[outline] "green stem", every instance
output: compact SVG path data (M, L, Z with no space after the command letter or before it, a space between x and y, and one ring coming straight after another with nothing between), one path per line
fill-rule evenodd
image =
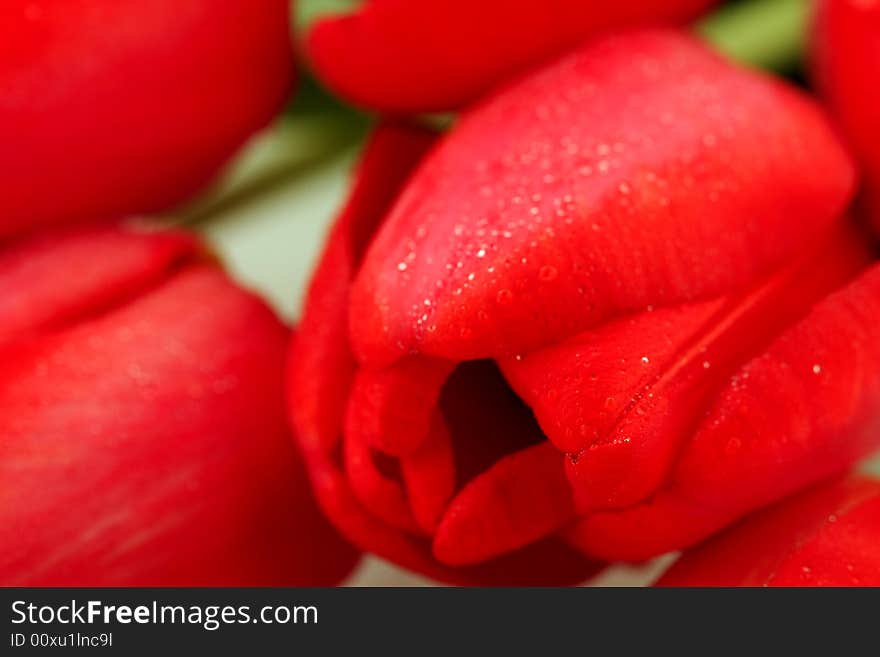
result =
M812 6L811 0L745 0L724 6L698 23L697 32L717 49L731 58L747 65L782 73L793 73L799 69L805 49Z
M294 7L294 24L296 32L304 33L312 23L318 18L325 15L347 13L355 9L361 2L361 0L296 0Z

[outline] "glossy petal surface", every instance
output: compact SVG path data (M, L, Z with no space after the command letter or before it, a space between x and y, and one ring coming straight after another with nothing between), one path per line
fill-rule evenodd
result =
M715 296L748 284L796 253L834 221L850 199L854 182L853 168L818 107L785 84L733 67L682 33L645 31L602 39L504 89L467 113L420 167L371 244L352 291L351 335L358 359L375 368L414 352L454 360L508 356L549 344L628 312Z

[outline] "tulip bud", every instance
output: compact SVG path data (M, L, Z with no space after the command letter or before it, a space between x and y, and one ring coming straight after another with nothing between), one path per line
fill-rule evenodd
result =
M808 490L748 518L696 548L685 553L657 583L661 586L880 586L880 481L852 477Z
M286 98L293 75L287 0L178 1L174 0L74 0L56 1L7 0L0 8L0 40L4 51L0 63L0 236L51 224L109 218L164 210L182 201L204 186L250 135L269 122Z
M483 100L432 148L432 136L411 128L383 126L368 147L351 200L333 232L312 285L291 373L290 407L323 508L338 527L359 546L442 580L547 583L577 582L595 570L589 559L640 560L697 542L748 512L842 470L879 444L873 424L880 401L880 272L863 236L842 216L854 189L854 169L818 106L783 83L737 69L682 33L642 31L600 39Z
M144 233L113 227L50 234L6 244L0 252L0 495L0 582L7 586L258 585L327 585L337 583L351 568L357 555L328 526L315 506L299 456L287 430L284 416L282 359L289 333L258 298L234 285L189 235L178 232Z
M548 0L539 4L528 0L376 0L364 4L352 13L319 20L309 32L307 47L311 62L319 77L342 97L365 107L395 113L432 112L456 109L472 101L511 76L547 60L598 34L622 27L653 24L683 24L717 3L713 0L618 0L614 2L586 2L582 0Z

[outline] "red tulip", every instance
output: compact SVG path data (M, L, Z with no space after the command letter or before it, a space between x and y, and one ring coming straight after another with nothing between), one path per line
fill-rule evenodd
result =
M292 369L290 406L323 508L342 532L363 547L438 578L473 581L497 575L534 582L578 581L590 567L562 548L561 538L593 558L638 560L698 541L751 510L841 470L880 441L866 426L880 400L880 269L862 274L871 259L860 235L840 217L852 194L854 169L817 106L784 84L732 67L689 38L670 32L642 32L603 39L497 93L467 113L403 184L432 137L411 129L382 127L367 151L352 198L332 234L311 288Z
M839 121L849 141L865 170L865 196L874 226L880 229L880 97L877 93L877 82L880 77L880 3L863 0L821 0L817 12L813 56L817 80L821 91Z
M4 585L324 585L336 583L350 570L357 555L330 528L318 511L284 421L282 357L289 334L262 302L233 284L188 235L177 232L144 234L117 227L44 236L6 245L0 252L0 539L0 582Z
M853 477L809 490L750 517L684 555L657 583L664 586L880 586L880 481Z
M307 48L315 71L335 92L357 104L389 112L416 112L449 110L463 106L513 74L547 60L600 33L625 26L653 24L682 24L716 4L716 0L618 0L614 2L586 2L582 0L549 0L541 3L525 0L369 0L352 13L319 20L309 33Z
M332 232L310 288L306 309L289 363L290 380L289 409L303 448L315 491L324 512L344 535L356 544L401 565L441 580L461 584L558 584L579 582L595 571L595 566L559 541L552 539L487 563L465 568L449 568L433 559L429 537L418 531L401 486L401 469L398 461L355 441L342 438L343 420L357 365L350 348L347 323L347 302L351 283L371 238L413 167L434 141L434 135L426 130L388 125L378 128L363 157L351 195ZM408 480L425 490L425 503L431 505L432 482L455 472L440 472L432 478L432 453L424 451L426 471L419 474L417 461L411 461ZM478 444L462 433L462 455L478 473L481 461L491 460L490 445L483 456ZM462 397L453 401L458 418L465 424L473 410ZM405 519L405 532L386 510Z
M293 76L287 0L231 0L220 2L205 0L6 0L0 7L0 90L0 236L44 225L163 210L186 199L205 184L252 133L269 122L286 97Z

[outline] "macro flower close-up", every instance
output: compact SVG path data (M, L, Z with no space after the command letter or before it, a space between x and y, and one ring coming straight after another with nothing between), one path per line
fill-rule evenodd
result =
M880 585L880 250L880 3L869 0L545 0L297 0L243 1L11 0L0 7L0 497L0 584L27 592L54 587L204 587L233 596L304 587L840 587ZM256 634L289 622L241 608L219 624L245 624ZM37 641L13 627L11 646Z
M382 125L369 143L350 202L335 226L309 296L300 341L291 361L291 415L321 480L327 477L329 515L360 546L431 574L442 564L453 580L471 567L502 567L526 579L546 567L548 576L582 577L586 565L570 558L569 548L594 561L639 561L691 545L752 510L839 471L880 446L875 433L880 387L878 339L880 272L872 267L873 250L846 210L855 186L854 168L818 105L787 86L727 64L690 39L673 32L643 31L602 39L482 100L423 158L389 210L386 197L366 196L383 167L392 183L432 137L423 129ZM364 515L375 528L354 527L353 514ZM542 554L525 572L515 560Z

